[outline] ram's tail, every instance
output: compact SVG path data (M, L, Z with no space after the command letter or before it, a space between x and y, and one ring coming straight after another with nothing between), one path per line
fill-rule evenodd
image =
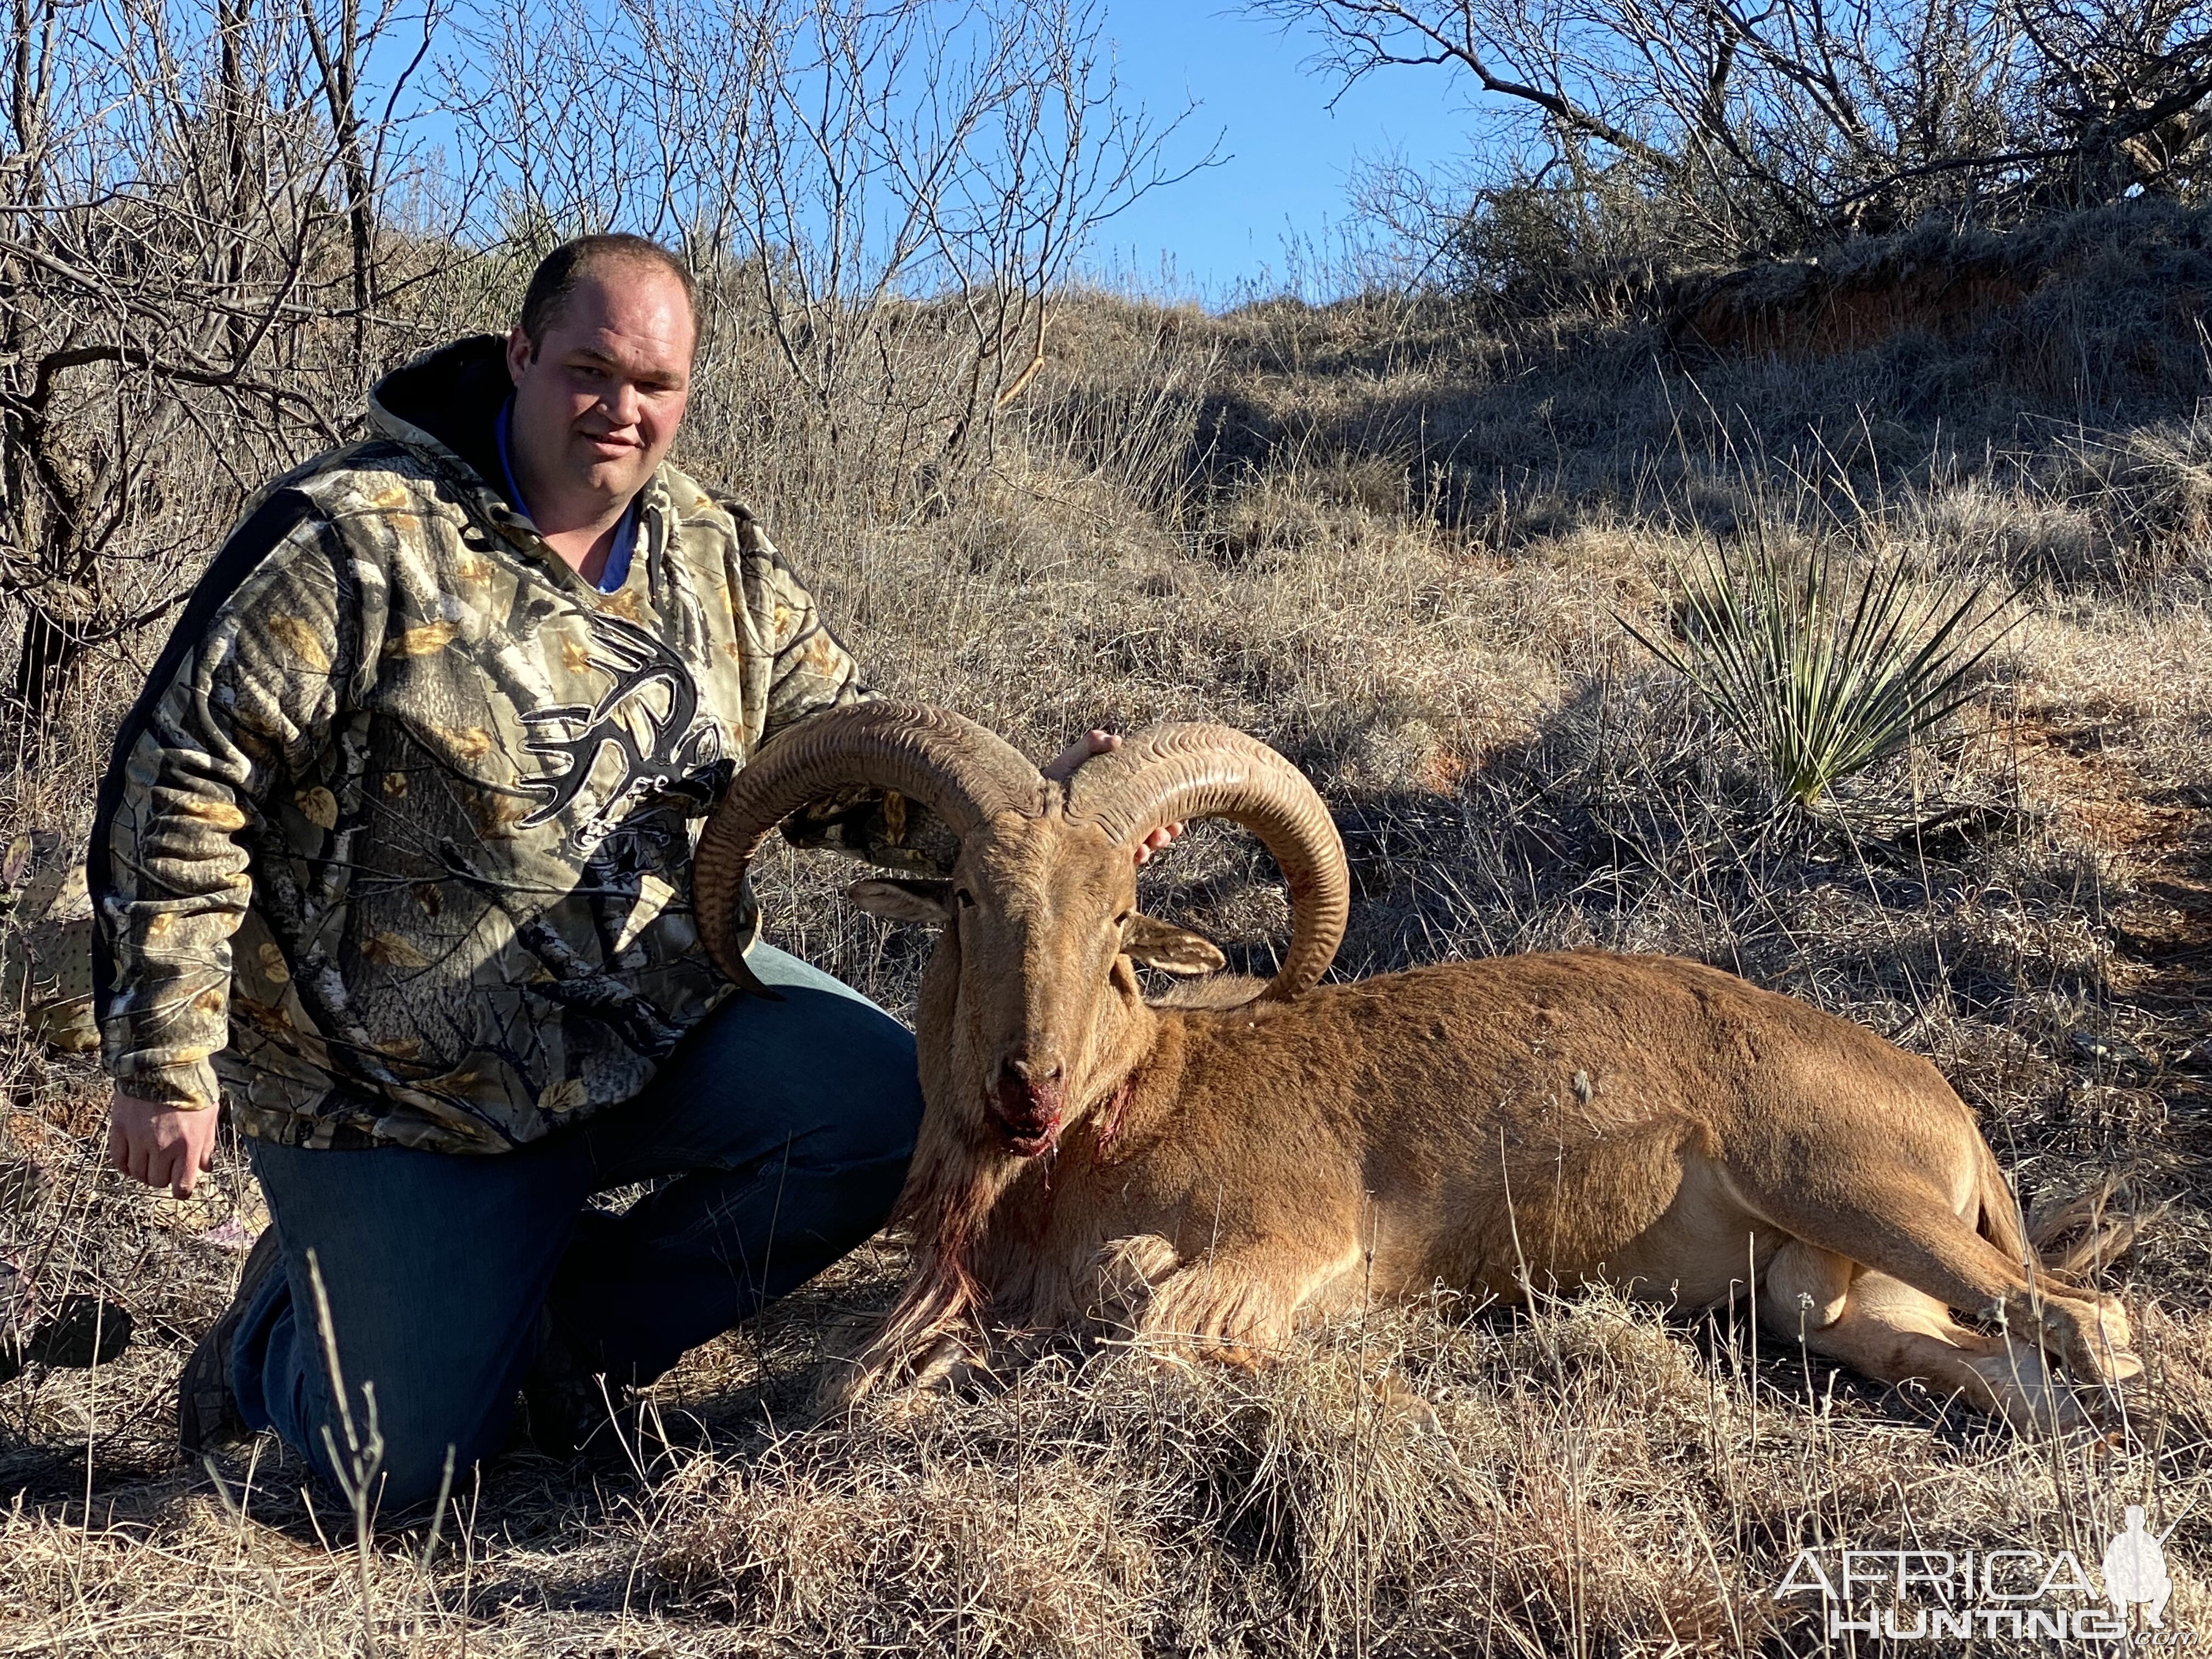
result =
M2011 1261L2027 1266L2031 1261L2029 1241L2020 1206L1986 1139L1975 1135L1980 1158L1978 1232Z
M2039 1204L2027 1219L2027 1233L2047 1270L2061 1277L2081 1280L2114 1262L2168 1207L2163 1202L2145 1212L2131 1202L2121 1179L2108 1174L2094 1187L2081 1194Z
M1981 1142L1980 1234L2010 1258L2075 1285L2118 1260L2166 1207L2161 1204L2146 1214L2127 1202L2123 1182L2110 1174L2086 1192L2041 1203L2025 1218L1986 1140Z

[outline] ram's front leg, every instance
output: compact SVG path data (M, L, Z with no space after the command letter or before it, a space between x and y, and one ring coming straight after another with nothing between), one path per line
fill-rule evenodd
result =
M1356 1273L1361 1258L1356 1245L1337 1258L1277 1239L1212 1251L1185 1260L1164 1237L1146 1235L1115 1241L1099 1253L1091 1316L1095 1326L1170 1358L1200 1357L1245 1368L1256 1367L1285 1348L1304 1316L1326 1310L1348 1273Z

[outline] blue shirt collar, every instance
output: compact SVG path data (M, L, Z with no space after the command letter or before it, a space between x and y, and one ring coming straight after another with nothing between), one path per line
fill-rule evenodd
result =
M597 591L611 594L618 591L625 583L632 560L641 515L639 498L634 496L617 526L614 538ZM502 404L495 419L494 435L506 494L511 505L526 517L531 514L514 475L509 441L510 417L514 401L511 394Z

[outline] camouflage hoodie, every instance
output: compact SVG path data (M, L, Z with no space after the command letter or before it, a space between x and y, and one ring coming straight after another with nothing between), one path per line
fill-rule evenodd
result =
M729 991L700 951L688 902L693 825L763 737L809 712L863 696L854 665L747 510L664 465L646 487L632 567L618 592L603 595L566 568L500 490L492 422L508 387L500 340L484 336L452 344L391 374L372 393L368 439L315 459L257 495L203 579L117 741L87 860L99 921L95 981L106 1066L131 1095L197 1107L226 1094L245 1133L290 1144L501 1152L638 1093L678 1039ZM921 816L879 799L814 821L812 834L902 864Z

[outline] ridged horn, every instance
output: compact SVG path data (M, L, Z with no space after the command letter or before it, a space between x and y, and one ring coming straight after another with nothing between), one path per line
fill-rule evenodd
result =
M736 919L746 869L767 837L790 813L827 796L857 787L892 791L925 805L962 837L991 817L1012 811L1034 814L1042 809L1044 785L1036 768L1002 738L957 714L921 704L872 701L831 709L805 718L769 740L738 773L701 832L693 866L694 909L708 955L726 977L752 990L762 988L744 961Z
M1291 902L1293 932L1290 947L1265 996L1280 1001L1298 995L1317 982L1334 957L1348 918L1350 877L1342 842L1326 806L1309 781L1282 755L1245 733L1215 724L1158 725L1131 736L1118 750L1086 760L1070 781L1067 814L1103 829L1118 842L1129 842L1166 823L1218 817L1236 822L1258 836L1284 872Z

